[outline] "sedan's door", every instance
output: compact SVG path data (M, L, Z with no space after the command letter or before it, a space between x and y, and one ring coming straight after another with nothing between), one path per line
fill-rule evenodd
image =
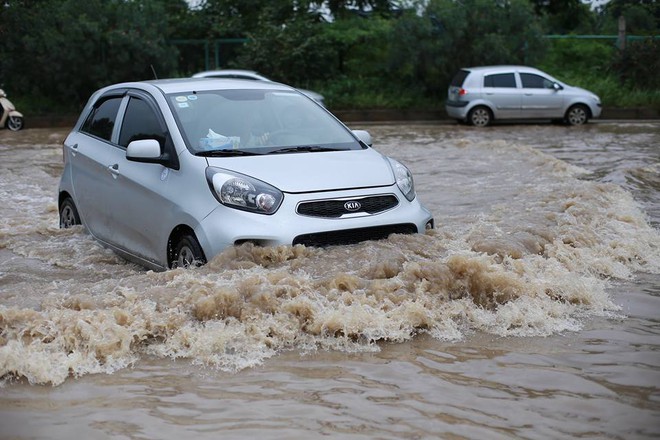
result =
M555 82L549 79L539 75L531 73L519 73L523 89L522 102L522 116L525 118L559 118L563 117L563 96L558 89L555 88Z
M513 72L484 75L483 93L484 99L492 103L495 113L495 119L512 119L520 117L521 101L521 97L520 90L517 86L515 76Z
M168 237L172 227L171 222L176 206L168 191L170 173L177 172L171 165L167 166L157 163L146 163L128 160L126 156L126 149L130 142L137 140L154 139L158 141L161 147L161 153L168 152L170 157L176 157L172 141L161 113L153 99L145 93L131 91L128 96L125 111L120 115L121 123L117 142L123 153L112 166L117 173L112 192L111 204L113 212L113 221L116 233L113 237L113 244L147 261L165 265L165 251Z
M112 94L101 97L94 105L80 129L69 137L65 146L69 151L69 156L71 163L74 199L83 223L92 235L101 241L109 242L113 234L112 213L110 200L114 197L113 185L116 178L115 171L112 167L124 153L112 142L113 136L117 133L116 118L124 96L120 90Z

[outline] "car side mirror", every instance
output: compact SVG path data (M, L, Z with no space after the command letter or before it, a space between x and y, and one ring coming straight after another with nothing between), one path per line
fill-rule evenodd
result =
M555 82L554 84L553 82L553 87L555 91L558 91L563 90L563 87L559 84Z
M161 147L159 141L152 139L131 141L127 147L126 154L127 160L144 163L150 163L159 164L175 170L179 170L180 166L177 155L172 155L166 151L161 154Z
M126 153L127 159L142 162L151 162L156 159L161 159L161 150L159 142L154 139L146 139L144 140L138 140L130 142L127 148Z
M352 130L353 134L361 141L368 146L371 147L373 142L372 143L372 138L369 132L365 130Z

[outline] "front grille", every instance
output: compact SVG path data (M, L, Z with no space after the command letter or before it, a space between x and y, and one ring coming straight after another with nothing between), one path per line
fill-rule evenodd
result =
M353 244L368 240L378 240L387 238L391 234L411 234L419 232L414 224L397 224L395 225L389 225L374 227L352 229L308 234L297 236L293 241L293 245L302 244L306 246L323 247L327 246Z
M315 217L332 218L338 218L344 215L357 213L376 214L393 208L398 205L398 199L393 195L383 195L352 199L336 200L325 200L300 203L297 208L298 214ZM346 207L347 202L357 202L361 205L359 209L349 211Z

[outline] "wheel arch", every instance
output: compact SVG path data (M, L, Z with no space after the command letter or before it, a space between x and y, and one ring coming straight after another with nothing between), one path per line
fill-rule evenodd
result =
M68 198L72 200L75 206L75 202L72 196L65 190L62 191L60 191L58 195L58 210L60 209L62 204L64 201L64 200Z
M174 227L169 236L167 242L166 254L167 260L167 267L170 267L173 259L174 253L175 252L174 247L181 238L186 235L190 235L195 238L200 245L202 252L206 259L206 252L204 252L204 247L195 233L193 228L185 224L180 224Z
M567 107L563 117L566 124L570 125L570 126L586 124L593 116L592 110L589 105L582 102L576 102ZM581 108L584 112L584 120L580 122L575 122L571 121L573 111Z
M497 118L495 109L494 105L490 102L486 100L482 99L471 101L466 111L466 119L472 110L478 107L484 107L488 109L490 113L493 120Z
M589 119L593 118L593 112L591 106L587 103L583 101L578 100L571 102L566 108L565 113L564 111L565 116L573 107L580 106L586 109Z

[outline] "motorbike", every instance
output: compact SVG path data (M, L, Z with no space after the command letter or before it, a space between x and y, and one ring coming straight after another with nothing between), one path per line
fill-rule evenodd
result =
M22 113L18 112L12 102L7 99L7 96L4 90L0 89L0 128L6 127L12 131L17 131L23 129L24 122Z

